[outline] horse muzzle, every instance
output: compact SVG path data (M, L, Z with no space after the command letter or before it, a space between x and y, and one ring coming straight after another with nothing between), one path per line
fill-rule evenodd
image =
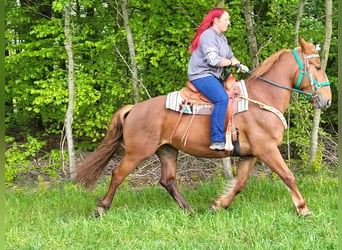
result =
M319 94L313 98L313 104L314 108L315 108L323 110L327 110L331 105L331 99L328 99L323 96Z

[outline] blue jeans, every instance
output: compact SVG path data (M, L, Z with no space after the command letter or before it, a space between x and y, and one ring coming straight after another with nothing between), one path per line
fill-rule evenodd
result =
M226 113L227 111L229 98L223 86L219 80L213 76L208 76L198 79L192 81L192 82L198 90L210 100L213 102L214 106L211 116L211 142L225 142L224 129Z

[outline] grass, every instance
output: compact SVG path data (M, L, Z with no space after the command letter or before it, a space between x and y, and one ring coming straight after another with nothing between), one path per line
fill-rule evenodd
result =
M196 189L181 189L184 196L190 203L196 212L193 217L179 209L169 194L158 186L145 187L138 191L124 184L118 191L111 208L103 218L95 219L93 213L96 198L101 197L106 191L109 180L101 181L96 189L89 193L80 187L67 182L49 184L42 181L36 188L14 188L6 190L6 203L7 207L5 237L6 249L154 249L296 249L337 249L337 179L323 175L297 177L300 189L313 213L310 217L298 217L295 213L290 196L278 178L268 177L264 178L252 177L243 192L236 197L231 207L216 214L210 214L208 210L211 199L219 195L224 185L224 180L218 178L214 181L201 183Z

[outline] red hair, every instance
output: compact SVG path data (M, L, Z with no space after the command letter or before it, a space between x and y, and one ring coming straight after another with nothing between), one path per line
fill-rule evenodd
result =
M224 12L229 12L224 8L212 8L208 13L203 19L202 22L197 30L195 35L190 46L190 48L189 50L191 54L194 50L196 50L199 45L200 39L201 34L207 29L212 26L215 18L220 18Z

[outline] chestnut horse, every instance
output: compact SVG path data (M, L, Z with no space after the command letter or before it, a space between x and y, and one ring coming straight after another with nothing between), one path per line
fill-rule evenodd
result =
M290 192L297 214L302 215L307 215L311 213L296 184L296 180L283 159L278 148L282 141L285 128L284 124L275 113L262 109L258 102L270 106L284 114L290 102L291 91L296 91L305 95L315 108L326 110L331 104L331 95L330 84L325 73L321 68L319 55L313 44L300 39L300 47L291 50L283 49L265 60L245 81L249 99L258 101L250 103L248 111L235 114L234 122L239 131L239 157L235 179L230 189L212 203L211 210L215 212L222 208L226 208L231 204L234 197L242 191L257 160L264 162L270 169L280 177ZM109 189L103 198L98 203L95 213L96 218L109 209L117 189L124 179L141 163L155 154L159 157L161 168L160 184L167 190L182 209L193 210L181 194L177 186L176 171L177 156L179 150L196 157L213 158L224 158L232 155L232 151L213 151L209 149L210 141L210 116L202 115L194 116L190 131L187 137L187 144L183 143L182 138L193 115L184 115L179 122L179 113L165 108L166 96L158 96L133 105L127 105L118 110L113 116L106 134L102 142L95 151L76 168L76 181L89 188L94 186L102 171L119 147L124 143L125 155L117 167L113 169Z

